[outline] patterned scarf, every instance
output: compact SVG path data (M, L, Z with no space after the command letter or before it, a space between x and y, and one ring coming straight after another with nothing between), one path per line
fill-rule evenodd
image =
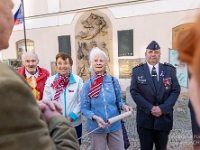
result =
M34 95L36 99L36 100L40 100L40 96L41 94L37 89L37 78L33 76L29 78L26 78L27 83L29 84Z
M93 83L89 91L88 96L91 98L95 97L96 98L99 96L100 88L101 90L104 75L100 75L98 74L97 73L96 78Z
M54 100L58 100L58 99L60 96L62 89L66 87L68 85L69 81L69 76L71 75L67 76L63 76L59 74L58 78L51 84L51 87L56 88L56 92L54 96Z
M37 79L39 76L39 71L37 67L36 72L34 75L30 74L25 68L25 77L27 82L30 86L33 93L36 99L36 100L40 100L41 93L37 90Z

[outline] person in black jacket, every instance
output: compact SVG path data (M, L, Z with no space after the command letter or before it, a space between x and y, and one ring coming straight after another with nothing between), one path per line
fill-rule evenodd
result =
M178 59L179 57L179 60L187 64L190 75L189 86L189 98L190 98L189 102L189 106L191 113L191 117L193 136L193 142L194 150L200 150L200 128L199 130L200 124L200 74L200 46L200 14L198 14L195 21L194 22L191 26L180 31L177 35L176 42L175 40L175 45L179 54Z
M189 99L188 108L189 106L190 112L191 120L192 130L193 140L193 144L194 150L196 147L200 147L200 127L197 122L196 117L194 110L194 109L191 103L191 99ZM189 73L188 72L189 79L191 78L191 74Z

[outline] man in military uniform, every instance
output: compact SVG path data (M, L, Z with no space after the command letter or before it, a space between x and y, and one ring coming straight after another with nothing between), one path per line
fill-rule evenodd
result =
M146 48L145 56L148 63L140 64L132 69L132 78L131 83L130 92L137 106L137 131L139 135L140 140L141 150L153 150L153 144L155 144L156 150L166 150L167 146L168 136L173 125L173 107L180 93L180 86L177 79L176 74L176 69L171 65L167 63L159 63L160 59L160 46L156 41L152 41Z

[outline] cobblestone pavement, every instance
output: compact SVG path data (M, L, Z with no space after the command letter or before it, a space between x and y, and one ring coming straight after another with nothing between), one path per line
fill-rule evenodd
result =
M192 136L191 125L190 116L187 105L189 103L188 102L185 97L185 99L181 98L176 102L174 109L174 122L173 129L170 133L168 143L168 150L192 150L191 141L192 143ZM136 124L135 119L136 121L136 114L134 109L134 113L133 117L131 117L124 119L127 131L128 131L129 139L131 142L131 146L126 150L139 150L140 148L140 146L138 136L136 130ZM82 143L81 150L90 150L90 142L88 138L88 136L87 136L82 139ZM85 131L86 126L85 122L86 120L84 116L83 119L83 135L88 132Z

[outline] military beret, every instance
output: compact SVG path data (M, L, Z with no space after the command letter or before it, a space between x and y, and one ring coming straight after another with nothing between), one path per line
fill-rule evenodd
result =
M153 50L159 50L160 48L159 44L155 41L152 41L147 47L146 49Z

